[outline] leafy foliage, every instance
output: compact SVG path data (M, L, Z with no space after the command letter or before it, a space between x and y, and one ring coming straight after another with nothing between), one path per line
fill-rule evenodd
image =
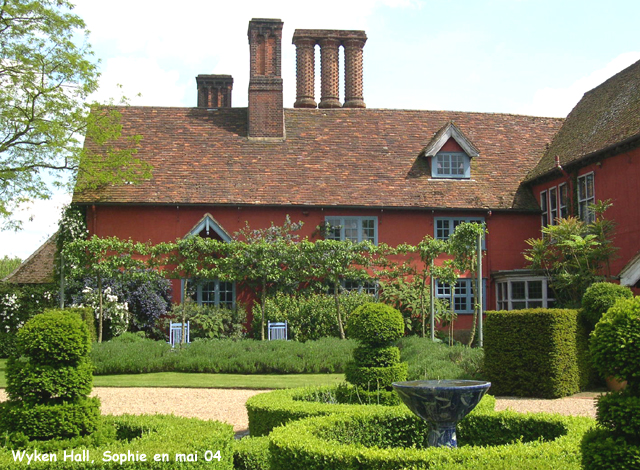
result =
M611 204L605 200L591 207L596 215L594 222L586 223L574 217L569 217L559 220L557 224L543 227L541 238L525 240L530 247L524 253L525 258L529 263L529 267L539 271L550 279L549 285L553 290L559 305L569 307L578 307L587 288L593 283L605 280L609 262L616 250L612 243L615 225L604 217L604 213Z
M224 338L233 339L241 339L244 335L244 323L246 320L246 313L243 307L239 306L235 308L218 307L205 305L199 305L193 302L183 302L182 304L173 306L171 313L177 317L183 318L190 323L190 337L192 341L196 339L220 339ZM162 320L163 330L168 330L169 322L172 321L171 316L165 316Z
M20 225L9 218L20 203L36 198L46 198L51 194L44 175L53 174L57 185L72 181L77 172L81 172L81 187L94 187L100 184L139 180L150 176L149 166L134 158L138 136L122 148L113 149L105 154L95 154L82 145L81 135L100 144L116 140L120 136L119 113L113 108L101 108L96 104L88 103L88 98L98 87L99 70L87 41L84 21L71 12L73 5L65 0L6 0L0 7L0 182L0 214L6 225ZM65 181L62 172L70 174L73 178Z
M20 432L32 439L49 439L57 437L70 437L89 434L97 429L100 403L98 398L87 398L91 391L93 367L89 359L90 335L86 325L77 313L60 310L51 310L30 319L17 334L18 356L10 358L7 365L7 392L10 400L3 405L0 429L10 433Z
M19 267L22 261L19 257L10 257L6 254L0 261L0 281L6 277L14 271L18 267Z
M590 340L590 349L593 363L596 369L605 377L612 376L621 380L626 380L630 389L636 394L640 395L640 295L631 299L620 299L606 312L596 326Z
M621 298L633 298L633 293L630 288L616 284L605 282L599 282L593 284L587 288L582 299L583 316L591 332L605 312L614 305L617 300Z

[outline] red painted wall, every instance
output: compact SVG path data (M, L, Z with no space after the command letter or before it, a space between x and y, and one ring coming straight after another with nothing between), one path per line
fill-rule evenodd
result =
M610 199L613 205L605 214L607 218L615 221L617 225L614 245L619 248L616 259L611 262L611 274L617 276L625 265L640 251L640 148L616 156L605 159L598 163L590 165L579 170L577 176L594 172L594 192L596 200L605 200ZM536 197L540 202L540 192L565 182L571 185L573 178L565 174L552 181L532 187ZM570 194L574 193L572 188Z
M245 221L249 222L251 228L262 228L270 226L272 221L275 225L281 225L288 214L293 222L303 221L304 225L300 233L301 237L311 237L317 226L324 222L326 216L374 216L378 218L378 241L393 246L403 243L417 244L428 234L434 237L434 217L484 217L489 231L486 239L487 255L484 259L483 273L486 279L492 271L524 268L524 260L522 253L526 245L523 240L536 236L539 229L539 216L535 214L525 214L502 212L473 212L465 213L445 211L367 210L327 208L323 209L195 206L117 206L99 205L90 207L87 212L88 226L91 233L100 236L116 236L122 238L131 238L136 241L156 243L170 241L186 236L203 217L208 213L231 235L245 226ZM495 288L490 281L487 286L486 304L489 309L495 308ZM471 315L460 314L456 326L461 329L468 329L471 323ZM179 281L174 281L174 299L179 300ZM239 300L247 300L247 296L239 293Z

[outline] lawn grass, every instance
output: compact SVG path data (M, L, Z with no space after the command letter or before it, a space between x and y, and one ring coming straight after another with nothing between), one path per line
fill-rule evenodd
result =
M334 385L344 381L344 374L296 374L278 375L274 374L256 375L229 374L186 373L163 372L159 373L110 375L106 376L95 376L93 383L95 387L128 387L215 388L271 389L278 389L314 386ZM0 388L6 388L6 359L0 359Z
M314 374L260 375L188 373L163 372L159 373L135 374L104 376L95 376L93 383L95 387L170 387L193 388L231 388L254 389L278 389L314 386L335 385L344 381L344 374Z

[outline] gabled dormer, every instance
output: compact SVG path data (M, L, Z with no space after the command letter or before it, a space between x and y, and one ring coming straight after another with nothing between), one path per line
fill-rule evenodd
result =
M187 237L195 236L199 236L203 238L208 238L217 239L228 243L232 238L227 231L208 213L188 232Z
M430 160L431 172L431 177L435 179L467 179L471 178L471 158L479 156L478 150L456 125L451 121L439 130L423 150L422 155Z

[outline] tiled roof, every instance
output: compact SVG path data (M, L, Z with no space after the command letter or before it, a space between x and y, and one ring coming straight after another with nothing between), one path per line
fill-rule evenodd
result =
M56 247L56 234L54 234L14 271L4 279L4 281L17 284L42 284L54 282L54 274L53 270Z
M585 94L581 100L571 112L538 165L528 175L527 180L530 181L544 175L555 168L556 156L563 167L586 157L597 154L629 139L640 138L640 60Z
M113 186L74 195L74 203L286 205L417 208L496 209L539 209L532 195L519 184L539 160L545 148L562 123L560 119L501 114L373 109L285 109L286 139L280 141L248 140L247 136L247 108L226 108L215 110L192 108L125 107L121 109L124 135L141 134L142 140L138 156L153 165L153 178L138 185ZM452 121L480 152L472 161L470 180L434 180L421 152L439 130Z

